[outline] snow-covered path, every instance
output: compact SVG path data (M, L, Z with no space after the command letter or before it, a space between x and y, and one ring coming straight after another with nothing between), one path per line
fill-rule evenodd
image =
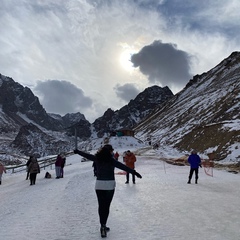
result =
M131 239L152 240L198 240L202 239L213 240L240 240L240 210L239 206L240 194L240 176L221 171L214 171L214 177L205 176L204 171L200 168L199 184L186 184L189 171L189 167L182 167L165 164L165 172L163 162L151 157L137 156L136 168L142 175L143 179L137 179L136 184L125 185L125 176L116 174L117 186L111 208L108 225L111 229L106 239L123 240ZM53 179L44 179L45 170L37 176L36 186L29 186L29 181L25 180L26 173L3 176L3 183L0 187L0 230L1 238L5 240L44 240L48 239L55 240L81 240L101 239L99 232L99 223L97 209L97 201L94 189L95 180L90 162L81 162L81 156L75 155L67 158L68 165L65 169L65 177L61 179L55 179L54 171L49 171L53 174ZM116 173L121 172L117 168Z

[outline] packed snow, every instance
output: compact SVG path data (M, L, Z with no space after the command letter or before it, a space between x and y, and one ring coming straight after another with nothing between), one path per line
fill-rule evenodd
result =
M125 176L121 170L115 169L117 185L109 214L108 225L111 229L106 239L119 240L135 239L142 240L240 240L240 210L239 206L240 192L240 175L231 173L221 170L213 170L213 177L207 176L202 168L199 172L199 184L187 184L189 170L189 166L177 166L161 161L160 155L164 150L140 151L135 145L121 146L112 143L115 150L120 153L119 161L122 161L122 152L129 149L137 154L136 170L142 175L142 179L136 179L136 184L125 184ZM0 191L1 195L0 200L0 225L1 239L8 240L44 240L48 239L55 240L81 240L102 239L99 230L98 205L94 188L95 182L91 161L82 162L81 156L77 155L67 156L64 178L55 180L55 173L54 169L41 170L37 177L36 185L30 186L26 179L26 172L12 174L9 172L3 175ZM51 180L43 177L48 170L52 175ZM170 154L166 152L166 156Z

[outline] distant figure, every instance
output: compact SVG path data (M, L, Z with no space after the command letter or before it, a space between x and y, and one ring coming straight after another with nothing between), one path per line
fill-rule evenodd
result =
M194 149L191 153L191 154L188 159L189 165L190 163L190 168L189 179L187 183L190 184L191 184L191 180L194 172L195 172L195 184L199 183L198 182L198 171L199 167L203 167L201 165L201 160L199 156L195 150Z
M26 180L28 180L29 176L29 166L32 160L33 156L30 156L29 159L26 164L26 169L27 173Z
M117 161L119 157L119 153L116 151L115 155L114 153L114 157Z
M36 181L37 174L40 173L40 167L36 158L34 157L32 157L32 159L29 165L30 181L30 185L35 185Z
M153 149L157 149L158 151L159 146L158 142L157 144L156 142L153 147Z
M78 154L90 160L95 162L97 169L97 178L95 186L95 189L98 201L98 210L101 227L100 228L101 237L107 237L107 232L110 231L110 228L106 226L107 220L109 215L110 207L111 202L113 198L116 184L114 171L115 167L131 173L131 174L135 175L140 178L142 178L142 176L134 170L126 166L120 162L115 159L112 155L114 149L110 146L112 145L106 144L94 155L89 154L76 149L74 151L75 154Z
M60 178L63 178L64 174L64 168L66 161L66 157L62 155L62 160L61 167L61 171Z
M124 151L123 154L123 161L125 164L125 157L127 153L127 151Z
M126 153L125 158L124 156L124 161L127 167L132 168L130 169L135 169L136 156L129 150ZM128 184L129 182L129 172L127 172L126 177L126 182L124 183ZM132 177L132 181L134 185L135 183L135 176L133 173Z
M57 157L55 164L56 179L62 178L61 177L61 173L62 169L63 159L61 154L60 153Z
M1 161L0 164L0 186L2 182L2 174L5 173L6 173L6 171L5 167L2 163Z

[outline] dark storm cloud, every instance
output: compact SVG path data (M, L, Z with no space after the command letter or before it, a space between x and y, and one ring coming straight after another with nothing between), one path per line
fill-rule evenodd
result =
M79 88L69 82L65 81L53 80L47 80L49 81L42 82L38 81L37 85L34 89L40 97L40 101L43 106L47 112L52 113L57 113L63 115L67 113L72 113L79 112L83 113L83 109L90 108L92 104L92 100L88 97L84 96L84 92Z
M184 86L188 82L191 77L189 72L190 68L190 56L185 52L177 49L176 45L168 43L163 43L160 41L155 41L150 45L146 46L142 48L140 52L132 55L131 60L134 67L138 67L143 74L148 76L149 81L152 83L160 83L164 86L167 85L176 85L180 87Z
M132 84L126 83L128 84L125 84L121 86L118 84L116 85L114 89L116 93L117 96L121 99L127 102L131 101L130 100L135 98L139 92L137 88Z

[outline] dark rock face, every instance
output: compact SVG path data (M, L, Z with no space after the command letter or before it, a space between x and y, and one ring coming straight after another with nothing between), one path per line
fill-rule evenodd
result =
M120 109L114 112L113 110L109 109L105 112L103 116L95 120L93 124L94 129L98 133L98 137L103 137L105 134L121 128L128 128L132 129L134 127L142 120L154 110L159 105L173 97L173 94L169 88L167 87L162 88L157 86L153 86L146 89L142 92L138 94L136 98Z
M103 116L95 120L93 124L94 127L98 137L103 137L105 133L109 133L113 127L112 124L113 119L114 115L114 111L113 110L109 108L104 114Z
M12 147L16 149L22 154L27 155L25 156L34 155L38 157L47 156L53 154L57 154L61 152L68 151L70 147L68 142L65 140L60 140L53 137L45 133L36 126L34 124L30 123L30 124L22 126L14 141L11 144Z
M2 110L13 119L21 126L26 124L26 121L22 118L21 118L20 114L26 115L29 119L33 121L37 124L49 130L61 130L63 127L59 122L52 118L47 114L45 110L40 103L38 99L32 92L29 88L23 86L16 82L12 79L1 75L0 96L0 103L2 106Z
M88 123L88 121L86 120L84 115L78 112L79 113L69 113L62 117L63 124L65 127L69 127L79 122L86 123L84 122Z
M91 124L86 120L82 119L76 123L72 125L68 128L66 129L67 135L72 136L76 136L80 138L80 139L84 141L89 139L91 136Z

